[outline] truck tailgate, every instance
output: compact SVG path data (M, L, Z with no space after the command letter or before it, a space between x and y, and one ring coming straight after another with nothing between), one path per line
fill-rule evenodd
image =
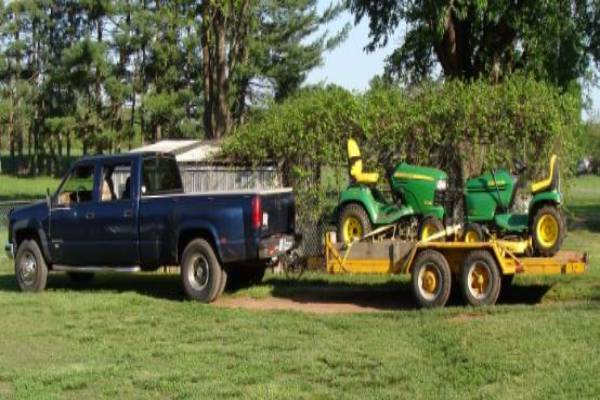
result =
M293 193L291 189L282 189L280 190L266 191L260 192L261 204L263 215L263 226L261 232L261 237L265 237L280 234L293 234L295 230L295 203Z

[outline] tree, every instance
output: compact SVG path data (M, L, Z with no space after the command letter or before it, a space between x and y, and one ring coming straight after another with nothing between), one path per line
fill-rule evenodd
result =
M219 138L229 133L234 123L243 121L248 99L254 94L253 87L263 88L265 83L276 99L281 100L297 90L310 70L321 63L323 52L335 47L345 38L347 28L330 36L327 32L311 40L318 28L337 17L343 9L340 5L330 5L322 15L317 12L317 0L257 1L238 0L226 2L204 1L201 5L202 24L201 28L204 113L204 128L208 137Z
M600 62L600 38L599 34L600 12L598 2L593 0L555 0L545 1L531 0L465 1L443 0L428 1L384 0L374 2L366 0L349 0L348 3L357 23L365 17L369 19L370 41L366 48L371 51L380 45L385 45L400 25L406 24L406 32L401 45L387 60L386 74L388 78L412 82L430 77L439 67L446 78L470 79L485 77L494 83L515 71L525 71L564 88L588 72L591 61Z

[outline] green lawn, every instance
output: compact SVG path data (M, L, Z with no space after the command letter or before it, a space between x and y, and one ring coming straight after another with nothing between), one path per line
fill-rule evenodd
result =
M34 200L44 198L48 187L53 192L58 186L61 180L49 177L23 178L19 178L12 176L0 174L0 201L19 200Z
M0 307L2 314L0 349L0 398L222 398L378 398L534 398L597 398L600 388L600 231L583 223L572 229L564 247L589 251L592 259L589 271L581 277L518 277L513 288L503 295L499 306L481 309L466 308L456 297L446 309L427 311L414 309L407 278L310 275L297 284L270 275L262 285L226 296L278 297L293 298L300 293L317 298L360 302L370 300L364 296L399 299L393 309L382 303L381 312L365 314L314 314L286 311L254 311L223 309L184 301L177 276L161 274L100 276L89 288L76 287L61 275L50 276L49 291L35 296L17 292L10 263L0 255ZM585 211L592 217L600 202L600 180L588 178L576 181L568 195L575 218Z

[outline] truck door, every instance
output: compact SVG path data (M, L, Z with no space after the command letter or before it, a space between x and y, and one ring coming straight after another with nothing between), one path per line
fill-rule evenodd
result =
M63 181L53 201L50 213L49 236L50 236L52 257L56 264L67 265L95 265L95 251L93 241L93 221L95 205L94 201L96 194L94 182L95 170L95 164L80 164L74 167Z
M94 227L95 231L94 241L98 255L98 265L105 266L130 266L139 265L138 237L137 226L137 204L134 200L137 196L133 189L138 187L137 179L133 173L134 166L132 161L110 162L102 162L99 187L99 201L96 206Z

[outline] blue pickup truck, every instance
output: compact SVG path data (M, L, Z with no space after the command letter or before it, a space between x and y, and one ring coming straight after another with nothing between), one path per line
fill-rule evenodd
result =
M162 266L179 265L183 289L188 298L204 302L212 302L222 293L228 280L260 281L269 262L293 250L298 241L295 231L295 205L292 191L288 189L262 191L257 190L222 192L184 193L181 176L175 159L172 155L161 153L134 153L125 155L88 157L76 162L69 170L56 192L44 201L13 210L9 217L9 231L6 252L15 260L15 273L20 289L24 291L41 291L45 289L49 270L67 272L73 280L80 283L90 281L97 271L153 271Z

